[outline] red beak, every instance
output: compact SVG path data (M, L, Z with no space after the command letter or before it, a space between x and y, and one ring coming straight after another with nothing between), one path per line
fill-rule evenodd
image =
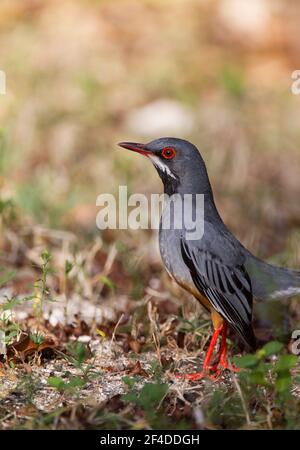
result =
M151 151L147 150L145 145L144 144L128 142L122 142L117 144L123 148L128 149L135 152L139 153L145 156L149 156L150 153L151 155Z

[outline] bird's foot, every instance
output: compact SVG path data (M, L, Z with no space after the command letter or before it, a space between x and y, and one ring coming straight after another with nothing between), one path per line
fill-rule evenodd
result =
M205 366L201 372L199 372L188 374L180 374L174 375L178 379L183 379L192 381L196 381L201 379L206 378L213 380L216 380L219 376L221 372L217 365L215 365L211 366Z
M221 377L225 370L232 372L237 373L241 370L240 369L231 364L229 364L227 360L223 360L221 359L218 363L213 365L207 366L200 372L193 373L187 374L178 374L174 376L178 379L183 379L191 381L195 381L206 378L211 380L216 381Z
M229 364L227 360L223 360L221 359L218 365L218 368L221 370L230 370L228 371L236 373L240 372L240 368L237 367L232 364Z
M204 371L200 371L202 372L198 372L189 374L183 374L181 375L177 374L174 376L178 379L182 379L186 380L195 381L201 379L205 377L205 373Z

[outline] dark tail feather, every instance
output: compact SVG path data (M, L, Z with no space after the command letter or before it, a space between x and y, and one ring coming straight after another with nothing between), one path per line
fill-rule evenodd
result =
M251 255L250 255L245 265L247 271L250 276L251 280L253 296L256 300L278 300L300 295L300 271L273 266L258 259Z

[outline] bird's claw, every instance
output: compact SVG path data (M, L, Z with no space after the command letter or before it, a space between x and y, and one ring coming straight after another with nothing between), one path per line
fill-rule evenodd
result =
M231 372L238 373L240 372L240 368L237 367L232 364L230 364L226 361L223 361L221 360L218 365L221 369L230 371Z
M224 371L227 370L231 372L235 372L236 373L240 371L241 370L233 365L229 365L227 361L222 361L222 359L219 363L213 366L208 366L203 369L203 371L194 373L186 374L178 374L174 376L178 379L183 379L191 381L196 381L201 379L206 378L210 379L214 381L218 380Z
M178 379L183 379L191 381L196 381L204 378L208 378L214 380L218 378L219 374L219 372L221 372L216 365L212 366L207 366L202 370L204 371L194 373L186 374L177 374L174 376Z
M187 380L194 381L201 379L205 376L204 372L200 372L196 373L186 374L181 375L177 374L174 376L178 379L183 379Z

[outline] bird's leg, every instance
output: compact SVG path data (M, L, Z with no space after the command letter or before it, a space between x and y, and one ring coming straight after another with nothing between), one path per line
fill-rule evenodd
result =
M209 377L209 374L210 370L216 370L215 366L211 366L210 364L217 341L220 334L223 328L223 324L222 324L214 330L214 332L211 338L209 346L204 359L203 366L203 371L198 373L188 374L181 376L178 377L180 378L184 378L190 380L197 380L207 376Z
M223 328L223 324L221 325L215 329L213 334L207 351L203 362L203 371L207 371L213 368L212 367L210 364L213 354L215 346L216 346L218 338Z
M227 337L228 325L226 321L224 321L222 331L222 338L220 352L220 356L218 366L219 367L223 369L227 369L234 372L239 372L239 369L232 365L228 364L227 355L227 344L226 339Z
M176 376L179 378L183 378L194 381L206 377L217 380L221 374L223 369L226 369L234 372L238 372L240 370L234 366L229 364L227 358L227 344L226 340L227 336L228 326L227 322L224 319L220 324L220 320L218 320L217 314L214 314L213 319L215 329L211 338L209 346L204 359L203 365L203 369L201 372L190 374L180 375ZM221 345L219 354L215 363L211 363L215 348L220 335L221 333Z

